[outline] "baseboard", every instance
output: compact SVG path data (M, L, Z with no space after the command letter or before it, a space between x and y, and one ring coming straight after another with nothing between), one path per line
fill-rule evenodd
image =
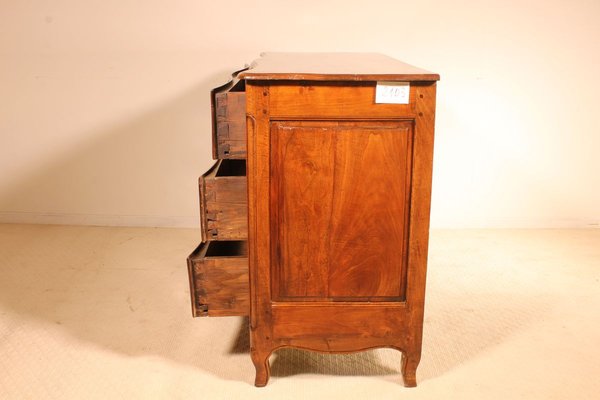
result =
M135 215L117 215L83 214L51 213L9 212L0 212L0 223L42 224L77 225L106 226L158 227L193 228L199 227L199 216L157 216Z
M60 213L0 212L0 223L45 224L74 225L109 226L158 227L193 228L199 228L199 216L163 216L129 215L74 214ZM431 229L563 229L600 228L600 218L580 219L573 218L553 219L549 218L513 219L490 219L475 221L456 221L448 220L440 221L432 220Z
M600 228L600 218L489 218L477 220L464 220L460 221L452 220L432 220L431 229L595 229Z

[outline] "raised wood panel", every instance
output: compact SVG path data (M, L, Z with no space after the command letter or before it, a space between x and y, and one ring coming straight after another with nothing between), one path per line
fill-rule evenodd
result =
M273 292L277 299L348 300L403 300L407 255L408 204L410 192L412 121L288 121L271 123L272 195L278 200L272 214L278 216L272 221L274 225L272 273Z

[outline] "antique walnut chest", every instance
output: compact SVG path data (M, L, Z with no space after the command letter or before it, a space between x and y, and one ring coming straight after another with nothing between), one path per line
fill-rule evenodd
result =
M286 346L330 353L352 352L386 346L402 352L401 370L405 386L415 386L421 351L429 223L436 86L439 76L379 54L329 53L266 53L246 70L238 71L231 82L212 91L214 167L199 179L202 243L188 258L193 316L250 316L251 357L256 369L256 386L266 386L270 374L268 359L273 351Z

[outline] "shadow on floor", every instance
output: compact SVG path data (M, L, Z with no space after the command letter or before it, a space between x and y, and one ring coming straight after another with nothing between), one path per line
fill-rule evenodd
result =
M394 369L383 364L379 353L376 349L350 354L326 354L298 349L285 348L275 351L270 360L272 377L284 377L302 374L314 374L348 376L386 375L399 373L400 357L398 352L398 368ZM249 333L249 319L245 316L241 321L234 343L230 350L230 354L244 354L249 357L250 348Z
M197 230L125 228L108 228L5 225L0 227L0 319L5 320L5 332L17 334L25 329L39 329L40 322L47 333L59 331L67 333L84 346L98 347L130 357L156 356L202 370L222 379L251 382L254 371L249 355L248 321L243 318L192 318L185 257L197 244L199 237ZM423 357L417 373L419 381L434 378L474 358L545 316L552 306L551 298L521 290L507 293L513 273L509 268L497 269L505 277L472 274L472 282L492 281L485 291L454 280L451 286L440 272L443 267L432 268L424 331ZM400 353L394 350L380 349L345 355L328 355L293 349L281 349L270 358L273 376L282 377L304 374L343 375L399 375Z
M435 293L428 305L424 328L424 340L422 358L418 372L419 382L437 377L475 357L489 348L500 344L509 336L542 318L551 308L551 298L547 296L529 297L525 294L485 293L446 291L442 288L433 288ZM401 353L391 349L377 349L351 354L325 354L297 349L278 349L270 358L272 377L283 377L304 374L312 374L352 376L380 376L398 374L401 383L400 371ZM234 344L230 350L230 354L247 354L248 358L250 349L248 319L244 318L238 328Z

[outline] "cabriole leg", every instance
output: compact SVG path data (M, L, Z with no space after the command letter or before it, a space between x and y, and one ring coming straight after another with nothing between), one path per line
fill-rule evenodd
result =
M405 387L416 387L416 370L420 361L420 352L406 352L406 351L402 353L401 366L401 371Z
M270 376L270 372L269 357L270 353L266 352L262 352L255 349L251 349L251 357L256 370L255 385L257 387L264 387L268 382Z

